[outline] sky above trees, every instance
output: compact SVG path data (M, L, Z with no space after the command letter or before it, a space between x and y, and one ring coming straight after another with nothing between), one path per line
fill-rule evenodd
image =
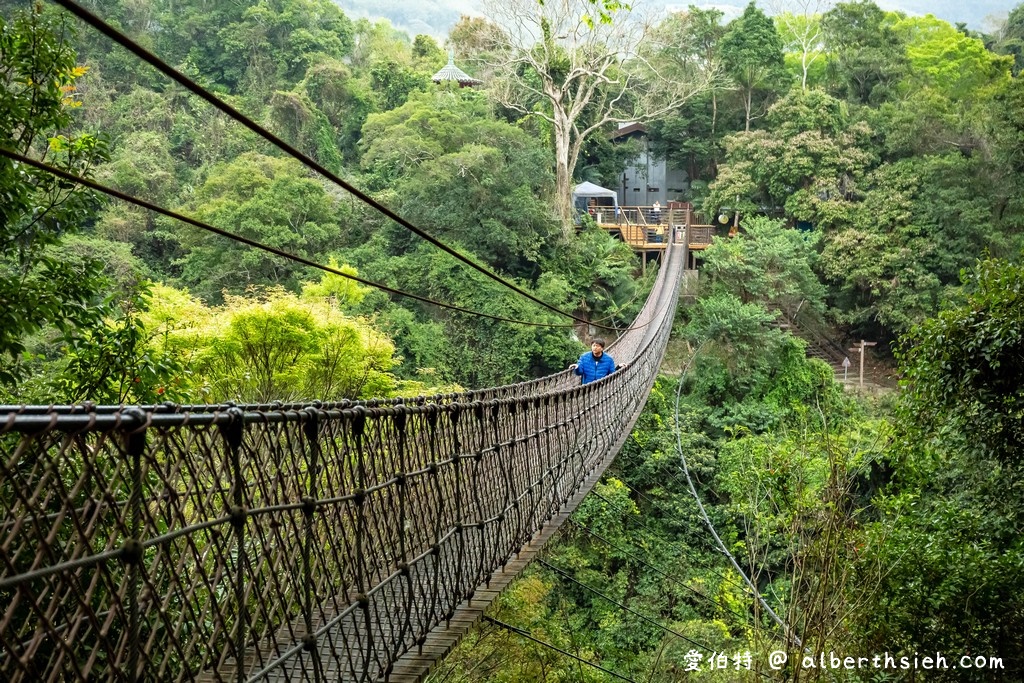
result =
M381 17L389 19L396 27L407 31L412 35L423 33L442 39L462 14L482 15L483 0L391 0L384 4L376 0L333 0L351 17ZM994 15L1001 19L1018 3L1008 0L974 0L967 2L960 0L889 0L876 3L884 9L902 11L909 14L920 15L930 13L952 24L962 22L976 30L987 30L986 16ZM685 0L641 0L637 4L656 11L663 9L670 11L684 10L690 3L702 8L714 8L722 11L727 21L741 15L746 4L740 0L729 2L689 2ZM799 0L761 0L757 5L770 14L776 14L776 4L780 11L798 11Z

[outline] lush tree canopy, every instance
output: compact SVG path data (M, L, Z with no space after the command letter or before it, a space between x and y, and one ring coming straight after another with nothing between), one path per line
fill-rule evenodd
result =
M0 382L13 383L18 376L27 336L51 325L73 337L77 328L99 323L96 310L105 286L99 261L87 259L71 262L59 258L52 250L65 235L79 231L82 220L96 213L97 201L93 194L71 186L48 174L3 158L0 162L0 308ZM0 76L6 84L0 96L0 147L27 154L45 155L50 162L73 173L90 174L107 155L102 140L91 134L67 135L74 108L82 104L75 94L76 83L88 70L77 65L66 22L36 8L30 12L18 12L9 20L0 16Z
M773 21L758 8L754 2L750 2L741 17L730 24L729 31L723 36L721 47L725 69L737 84L745 113L745 130L749 131L752 120L763 115L772 97L778 92L788 90L784 67L783 46Z

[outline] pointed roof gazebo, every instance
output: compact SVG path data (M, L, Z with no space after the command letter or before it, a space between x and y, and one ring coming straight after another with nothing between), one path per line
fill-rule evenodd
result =
M432 76L432 82L439 84L446 82L457 82L460 87L469 87L482 84L482 81L474 78L470 76L454 65L454 50L449 50L449 60L446 66Z

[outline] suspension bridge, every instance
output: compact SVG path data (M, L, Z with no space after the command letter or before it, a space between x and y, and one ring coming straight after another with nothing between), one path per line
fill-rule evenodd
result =
M455 643L582 499L620 449L644 405L668 340L683 270L680 245L670 244L655 286L634 325L609 348L621 367L603 380L582 386L569 371L520 384L418 399L285 405L0 406L0 647L0 678L7 681L396 681L419 680Z
M419 681L450 650L576 508L617 454L642 410L665 352L687 259L688 235L671 232L653 290L636 320L607 350L620 362L616 373L584 386L568 371L520 384L412 399L250 405L0 406L0 681ZM73 0L54 1L216 108L431 244L543 307L574 319L487 270L390 211L167 65ZM9 160L297 262L440 307L462 309L351 276L98 184L12 150L0 149ZM485 316L511 323L546 324Z

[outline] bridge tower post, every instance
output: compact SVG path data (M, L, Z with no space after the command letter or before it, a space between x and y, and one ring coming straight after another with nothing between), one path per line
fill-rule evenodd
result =
M314 595L314 581L312 565L312 557L315 532L315 514L317 510L316 502L318 494L317 488L320 466L320 445L319 441L320 421L319 405L312 405L304 411L308 418L303 427L303 433L307 458L307 495L302 500L303 526L304 536L302 550L302 569L303 595L302 605L305 634L302 640L304 651L311 657L314 680L318 683L323 680L322 666L313 627Z
M143 523L143 490L142 457L146 447L146 430L147 416L139 408L130 408L124 412L134 418L122 431L122 443L129 462L130 489L128 507L129 518L126 539L121 551L121 561L125 566L128 608L128 628L127 679L133 683L142 680L140 669L141 627L140 584L145 553L140 537Z
M690 257L689 244L692 210L692 204L688 202L685 209L685 214L683 234L683 242L682 246L683 250L683 263L685 271L690 269Z
M247 588L243 569L249 564L246 549L245 529L248 513L244 503L245 478L241 463L240 453L244 430L244 412L235 405L228 410L231 420L220 428L227 447L232 483L229 501L225 501L229 510L230 524L234 530L234 538L237 552L235 566L234 598L236 613L236 618L233 648L236 661L236 680L240 683L245 682L245 649L248 621L245 592Z

